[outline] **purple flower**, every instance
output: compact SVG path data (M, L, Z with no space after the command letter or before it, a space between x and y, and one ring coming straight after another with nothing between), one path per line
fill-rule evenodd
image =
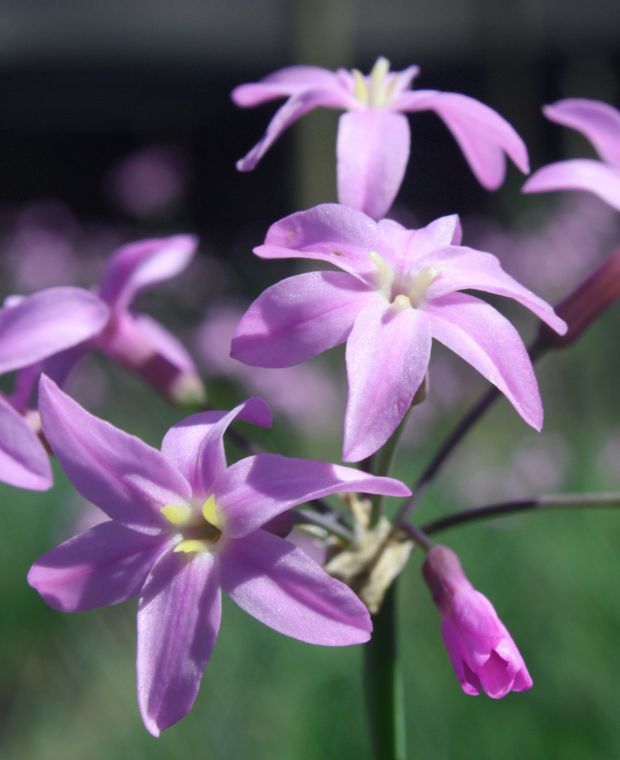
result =
M45 433L64 470L80 493L103 510L111 519L73 538L37 560L28 576L29 581L56 610L77 611L117 604L133 596L139 595L137 672L139 705L146 728L155 735L183 717L191 708L220 626L221 588L244 610L275 630L306 642L331 646L362 643L368 640L372 626L366 608L349 588L333 578L291 543L264 529L266 523L295 506L332 493L354 491L404 496L410 490L397 480L371 476L357 469L269 454L250 456L227 467L222 438L229 424L236 418L269 427L272 415L261 399L250 399L229 412L204 412L181 421L164 436L162 453L86 412L45 376L41 379L40 408Z
M617 210L620 210L620 112L609 104L594 100L574 98L566 99L545 107L543 111L550 120L579 131L592 143L602 160L576 159L554 163L540 169L532 175L522 188L524 192L531 193L561 190L581 190L593 193Z
M252 107L282 97L288 98L272 119L262 139L236 166L241 171L251 171L283 131L303 115L317 107L346 110L339 122L337 148L338 197L342 204L361 210L377 220L386 214L397 194L403 178L410 151L410 129L403 112L432 110L442 119L457 141L477 179L486 189L495 189L503 183L506 153L525 174L529 171L527 149L516 132L499 114L480 102L462 94L423 90L412 92L409 87L420 68L412 66L400 72L389 72L389 61L380 57L367 77L356 71L339 70L335 72L312 66L293 66L274 72L257 83L238 86L232 93L233 102L242 107Z
M44 290L24 298L12 299L14 304L0 309L0 374L11 372L41 361L89 338L101 330L110 315L106 305L94 295L78 288L61 287ZM36 415L28 421L20 412L27 412L0 393L0 481L22 488L37 490L45 490L52 486L52 474L47 454L36 432Z
M474 588L465 576L458 558L451 550L443 546L435 546L429 551L423 566L423 573L442 617L441 629L445 644L457 677L465 693L476 696L482 691L494 699L503 698L509 691L523 691L532 687L533 683L525 664L512 638L488 599Z
M101 299L110 307L110 317L96 336L44 365L43 371L61 384L76 364L91 348L96 347L120 364L137 373L165 396L176 401L201 401L204 397L204 390L197 370L191 357L179 340L162 325L146 315L134 313L130 308L133 300L139 292L148 287L176 276L187 267L195 253L197 241L194 236L181 234L163 238L145 239L121 246L111 257L97 291ZM20 396L25 400L29 397L42 367L32 367L20 379Z
M504 272L494 255L460 246L460 224L457 216L443 217L418 230L407 230L390 219L376 223L360 211L328 203L287 217L271 226L264 244L254 250L262 258L298 257L326 261L345 271L309 272L283 280L262 293L242 318L232 343L232 356L254 366L279 367L297 364L347 340L346 357L349 391L345 420L344 461L360 461L383 445L401 421L426 373L433 337L460 355L506 395L524 420L540 430L544 415L530 358L516 330L499 312L483 301L458 291L475 289L516 299L561 334L567 327L549 305Z

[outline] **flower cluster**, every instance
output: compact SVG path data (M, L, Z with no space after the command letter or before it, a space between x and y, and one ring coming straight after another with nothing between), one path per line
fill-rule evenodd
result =
M433 339L453 351L501 392L527 424L540 431L544 412L530 356L515 327L493 306L468 291L510 298L531 312L555 334L573 336L586 325L583 294L560 313L506 272L493 254L463 245L459 216L450 214L412 230L386 217L404 178L411 142L406 112L433 110L450 129L481 185L493 190L502 184L508 156L522 172L529 172L527 150L514 129L491 108L462 94L409 89L418 67L391 73L387 59L379 58L369 75L304 66L289 67L233 91L234 102L245 108L286 96L261 141L237 164L240 171L251 171L283 130L314 107L342 109L337 138L338 204L322 204L275 222L254 252L262 259L309 259L322 268L289 277L264 290L241 317L231 342L231 357L252 367L277 368L294 366L345 342L348 395L343 427L343 462L363 462L359 468L262 452L240 439L250 455L228 465L223 436L235 420L269 428L272 414L264 401L253 397L224 412L209 407L195 363L180 341L162 325L130 308L141 290L178 275L193 260L198 240L187 234L132 242L115 251L94 293L70 287L49 289L24 298L11 298L0 312L0 373L17 372L14 393L0 396L0 481L37 491L52 486L47 444L77 491L103 511L108 519L42 555L32 566L27 580L54 609L70 612L105 607L138 597L137 675L139 708L146 728L156 736L190 711L220 628L222 591L246 612L282 634L316 645L341 646L367 643L374 625L352 579L369 578L383 555L390 556L403 522L392 525L380 512L380 498L369 506L355 494L409 498L411 489L368 461L393 439L410 409L426 392ZM427 553L422 569L442 618L441 631L462 690L496 698L533 686L522 656L488 599L471 587L455 554L410 525L410 535ZM132 371L174 403L202 409L176 423L164 436L160 451L88 412L61 389L77 362L93 348ZM611 106L572 99L546 108L549 118L585 132L605 162L567 161L541 169L524 186L527 193L567 187L590 190L620 209L620 116ZM292 509L314 504L314 527L351 566L346 583L333 577L292 539L291 528L305 514ZM340 493L351 510L345 517L322 499ZM409 557L410 541L388 572L390 582Z

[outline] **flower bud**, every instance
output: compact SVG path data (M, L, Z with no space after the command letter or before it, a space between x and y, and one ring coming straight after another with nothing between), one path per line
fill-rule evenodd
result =
M428 553L423 566L423 574L441 614L441 632L455 672L464 692L471 695L477 695L482 691L492 698L501 698L511 691L522 691L530 688L533 683L522 658L513 640L488 599L475 590L464 574L459 560L455 553L443 546L434 546Z
M563 336L554 332L545 325L541 325L538 340L542 346L559 348L572 344L614 301L620 297L620 246L604 260L600 266L569 295L555 307L556 314L568 323L568 331Z

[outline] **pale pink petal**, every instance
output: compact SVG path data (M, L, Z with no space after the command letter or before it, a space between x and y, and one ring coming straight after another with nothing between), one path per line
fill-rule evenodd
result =
M192 357L180 340L161 323L145 314L133 314L132 316L140 331L144 336L146 341L154 350L157 354L162 356L181 371L198 374L198 371Z
M339 121L337 145L337 162L338 196L340 203L362 211L375 219L380 219L387 214L401 186L409 156L410 142L410 131L406 116L389 110L368 108L343 114Z
M358 313L373 295L367 286L347 273L339 272L310 272L285 279L267 289L253 302L237 326L231 345L231 356L247 364L263 367L285 367L300 363L345 341Z
M429 323L425 314L420 310L408 307L398 308L378 299L359 314L347 342L346 357L349 393L346 412L343 457L344 461L358 461L377 451L389 438L403 418L410 406L414 395L424 378L430 357L431 339Z
M61 287L44 290L22 299L16 305L0 309L0 374L33 364L65 349L76 345L92 337L102 330L109 318L109 310L97 296L82 289L70 287Z
M426 303L423 307L431 322L432 336L452 350L469 363L500 390L505 395L525 421L537 430L542 429L543 411L537 383L529 356L518 333L509 321L487 303L466 294L453 293Z
M392 249L382 228L363 212L337 204L322 204L308 210L295 213L275 223L270 227L264 245L254 248L254 253L260 257L269 259L290 258L302 258L326 261L347 272L362 277L370 275L376 270L368 253L373 252L389 257Z
M571 98L556 102L543 108L544 115L552 121L577 130L583 134L594 146L602 159L620 168L620 111L605 102L580 98Z
M265 427L270 427L272 419L268 405L261 398L250 398L229 412L221 411L211 411L195 414L180 421L167 432L162 443L162 453L184 476L192 488L194 498L205 498L210 495L215 479L227 468L223 441L223 437L230 424L236 419L247 421Z
M461 246L445 248L432 253L424 258L423 265L436 267L440 272L428 288L427 296L429 300L460 290L478 290L512 298L531 311L559 334L564 334L567 329L566 323L557 316L551 305L523 286L502 269L500 262L494 255Z
M373 493L397 496L408 496L409 490L402 482L389 478L375 477L357 469L324 462L291 458L273 454L261 454L243 459L230 466L215 483L214 493L225 527L225 534L234 538L241 538L256 530L277 515L293 507L331 494L343 492Z
M299 65L285 68L272 73L258 82L239 85L232 91L231 96L235 104L241 107L253 107L278 98L290 96L311 90L333 90L342 93L344 107L344 100L345 96L337 76L332 72L320 67Z
M532 193L566 190L584 191L593 193L614 208L620 211L620 169L613 166L609 166L599 161L587 159L576 159L549 164L541 168L532 175L522 188L523 192Z
M525 173L530 172L527 150L522 140L510 124L494 110L477 100L459 93L447 93L428 90L404 93L397 98L393 107L408 111L433 110L442 119L457 141L471 169L481 184L488 189L496 189L502 184L505 174L505 153L509 156L518 168Z
M219 570L217 560L213 554L205 552L188 556L181 553L166 552L155 565L143 588L138 613L137 678L139 707L146 728L155 736L181 719L189 712L196 698L202 677L218 634L221 615L221 598L219 586Z
M99 291L102 298L108 303L118 309L126 308L139 291L154 284L173 278L187 267L194 255L197 247L197 239L194 235L181 234L163 238L146 239L124 245L115 252L106 268Z
M48 456L41 442L36 434L19 413L0 395L0 481L21 488L38 491L47 490L52 486L53 478Z
M59 461L74 486L84 497L98 506L113 519L131 528L150 533L159 532L167 524L159 509L168 504L185 504L191 497L191 488L184 478L159 452L135 437L90 414L63 392L48 378L43 376L40 383L39 404L44 433Z
M68 540L38 559L28 573L28 583L39 592L48 604L58 610L68 612L81 611L118 604L139 593L150 570L158 556L166 548L166 539L161 536L153 536L131 530L110 520L97 525L91 529Z
M251 615L278 632L305 642L327 646L340 646L364 643L371 637L372 625L367 608L346 585L330 576L301 550L288 541L259 529L243 539L230 541L221 556L222 587L238 605Z
M335 108L342 107L343 97L339 92L329 89L318 89L316 90L303 90L289 98L278 110L269 123L263 137L244 157L237 161L236 166L238 170L246 172L253 170L267 151L285 130L305 114L318 107Z

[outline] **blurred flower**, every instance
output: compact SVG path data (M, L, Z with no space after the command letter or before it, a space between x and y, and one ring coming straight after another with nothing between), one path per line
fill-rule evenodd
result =
M464 692L470 695L477 695L482 691L494 699L503 698L509 691L523 691L532 687L533 683L525 664L513 640L488 599L474 588L465 576L458 558L451 550L443 546L435 546L429 551L423 566L423 573L441 615L441 632L455 672Z
M160 452L88 413L44 376L41 381L40 404L44 431L60 463L78 491L112 518L43 555L31 568L28 579L50 605L65 612L114 605L139 594L137 671L139 704L146 728L154 735L181 719L192 707L220 625L221 588L244 610L275 630L306 642L331 646L367 642L372 627L367 609L347 586L333 578L290 542L262 528L273 518L295 506L329 494L350 490L403 496L411 492L404 484L390 478L374 477L353 468L268 454L249 457L227 467L222 437L230 423L239 418L267 427L272 422L268 406L258 398L250 399L229 412L204 412L181 421L166 434Z
M168 237L137 241L120 247L110 258L97 292L110 309L110 317L102 330L89 341L78 346L46 363L42 370L61 384L78 361L92 348L96 346L115 361L135 372L166 397L180 403L196 402L204 399L204 389L192 359L184 347L164 326L147 316L133 313L129 308L136 295L145 288L171 278L187 267L195 253L197 242L193 235L176 235ZM18 381L21 397L28 398L42 368L34 367L27 369Z
M179 149L167 146L152 146L137 151L123 158L112 167L106 181L109 193L120 208L130 215L141 219L153 216L165 211L182 199L186 191L189 172L188 162Z
M377 220L386 214L398 192L405 172L410 150L410 132L408 123L402 112L432 110L442 119L457 141L477 179L488 189L495 189L502 184L505 173L505 153L526 174L529 170L527 149L515 131L499 114L480 102L465 95L428 90L412 91L408 87L420 68L412 66L400 72L390 73L388 61L380 56L368 77L357 71L339 70L335 72L312 66L293 66L276 71L257 83L240 85L233 90L232 99L240 107L252 107L283 97L289 98L276 113L259 143L236 164L240 171L251 171L282 132L303 115L318 107L346 110L339 123L337 149L338 195L340 203L361 210Z
M620 112L607 103L587 99L573 98L559 101L542 109L547 118L565 126L578 130L592 143L602 160L577 159L553 163L538 170L528 179L523 188L525 193L545 192L559 190L580 190L592 192L614 208L620 211Z
M240 307L229 304L211 308L197 332L195 343L197 355L202 359L206 373L211 376L224 376L235 380L251 393L265 398L274 409L285 414L307 429L315 431L330 427L334 421L340 398L336 385L330 374L318 368L306 365L275 370L250 367L230 357L231 339L243 313Z
M26 298L11 299L11 305L0 309L0 374L14 371L40 362L91 337L102 329L109 316L108 308L97 296L77 288L49 288ZM45 490L52 485L52 474L47 454L35 430L37 420L31 416L21 416L28 411L0 395L0 481L19 487L34 490Z
M311 272L291 277L267 289L249 308L240 323L232 343L232 356L254 366L281 367L299 363L345 341L349 391L345 422L344 461L360 461L381 447L400 423L427 371L433 337L461 356L502 391L527 423L540 430L544 414L530 358L515 328L498 312L487 303L458 291L476 289L515 299L560 333L567 327L549 305L508 275L493 255L460 246L460 224L457 216L444 217L418 230L407 230L389 219L376 223L359 211L333 204L326 204L294 214L271 226L264 244L254 250L261 258L310 258L329 262L345 272Z

